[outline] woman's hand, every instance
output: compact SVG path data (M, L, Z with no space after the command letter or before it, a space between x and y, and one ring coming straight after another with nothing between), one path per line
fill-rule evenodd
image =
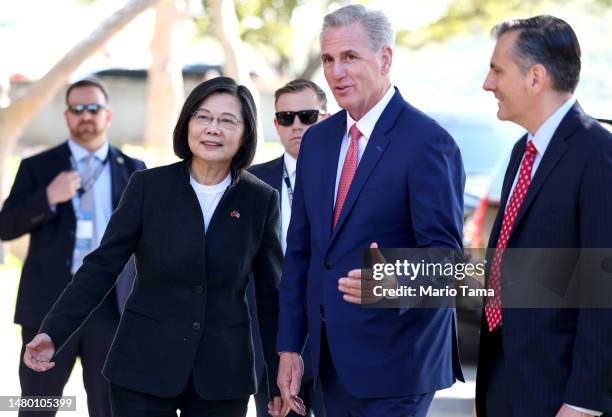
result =
M268 402L268 412L270 416L275 417L285 417L281 415L282 404L282 400L280 396L277 396Z
M44 372L54 367L56 363L50 361L55 352L54 343L48 335L44 333L37 334L32 341L26 345L23 361L27 367L37 372Z

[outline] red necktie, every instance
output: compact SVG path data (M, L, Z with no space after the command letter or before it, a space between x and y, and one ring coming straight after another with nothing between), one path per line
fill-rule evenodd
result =
M493 331L500 325L502 320L501 299L501 263L504 251L508 243L509 235L520 208L522 202L531 181L531 174L533 165L537 151L531 139L527 145L522 162L520 167L518 180L510 198L506 209L504 213L500 235L499 235L490 270L488 282L488 287L494 290L495 294L493 298L487 300L485 311L485 315L487 320L489 331Z
M333 217L333 229L335 227L339 217L357 167L359 152L358 145L358 141L362 134L357 127L355 123L350 128L349 133L350 141L348 150L344 161L339 183Z

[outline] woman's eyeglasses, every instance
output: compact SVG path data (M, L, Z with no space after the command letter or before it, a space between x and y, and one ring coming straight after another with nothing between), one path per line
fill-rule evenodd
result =
M192 117L199 125L206 126L210 125L216 118L220 126L220 127L226 130L232 130L237 128L242 121L241 121L230 115L224 115L220 117L215 117L209 112L205 110L199 109L192 113Z

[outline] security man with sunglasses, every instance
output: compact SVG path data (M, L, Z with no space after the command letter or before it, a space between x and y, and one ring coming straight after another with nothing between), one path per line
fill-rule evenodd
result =
M275 92L275 112L274 124L285 151L283 155L271 161L251 167L249 171L276 189L281 197L281 241L284 253L286 247L286 239L291 213L291 203L295 181L296 165L302 137L309 127L327 117L327 101L325 93L320 87L311 81L303 79L296 79L286 84ZM304 359L306 367L302 383L302 390L299 394L306 404L307 416L312 411L316 417L324 416L321 394L314 390L314 384L309 359ZM253 329L256 353L256 372L259 387L265 387L267 383L265 376L263 356L259 340L258 326L254 325ZM258 417L264 417L269 416L267 408L268 399L265 395L266 389L259 389L255 399ZM250 286L249 300L252 309L256 308L252 291L252 286ZM308 358L309 346L307 342L302 356ZM293 411L288 416L298 416ZM253 319L258 316L252 314ZM277 381L270 381L272 385Z
M60 145L23 160L20 165L11 191L0 212L0 240L12 240L29 233L30 242L21 277L14 322L22 326L22 346L19 371L22 396L60 396L73 368L77 355L81 359L89 416L110 417L109 385L100 372L116 330L125 300L131 288L135 271L133 261L128 262L115 287L82 327L56 357L54 368L47 373L37 373L26 367L21 359L26 345L38 332L42 319L70 281L86 255L98 246L112 212L117 206L132 172L146 168L143 162L129 157L108 143L106 133L112 117L107 90L100 80L88 78L76 82L68 87L66 94L66 108L64 115L70 138ZM56 411L37 412L36 416L54 416ZM31 415L27 410L21 409L19 415Z

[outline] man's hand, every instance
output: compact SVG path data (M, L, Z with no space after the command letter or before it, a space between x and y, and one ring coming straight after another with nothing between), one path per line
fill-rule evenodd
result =
M52 205L69 201L75 194L81 185L81 179L79 173L76 171L63 171L56 176L47 187L46 192L49 205Z
M277 396L268 402L268 413L273 417L283 417L285 416L281 414L282 406L282 401L281 397Z
M48 335L44 333L37 334L32 341L26 345L23 359L26 366L31 369L37 372L44 372L54 367L55 363L50 361L55 352L54 343Z
M370 276L362 277L362 272L360 268L349 271L348 276L340 278L338 288L344 294L343 299L349 303L360 304L372 304L377 302L384 298L383 296L376 296L374 293L374 287L381 286L385 289L393 289L397 288L397 278L394 276L387 276L379 281L375 280ZM379 250L376 242L372 242L369 249L374 249L372 252L372 264L381 263L387 263Z
M281 393L282 401L282 408L280 414L281 417L286 416L291 409L298 414L304 416L306 411L303 401L297 395L300 389L302 377L304 372L304 366L301 356L295 352L280 352L279 369L277 379L277 384Z
M576 410L570 407L566 404L564 404L556 415L556 417L593 417L593 415L591 414L584 413Z

